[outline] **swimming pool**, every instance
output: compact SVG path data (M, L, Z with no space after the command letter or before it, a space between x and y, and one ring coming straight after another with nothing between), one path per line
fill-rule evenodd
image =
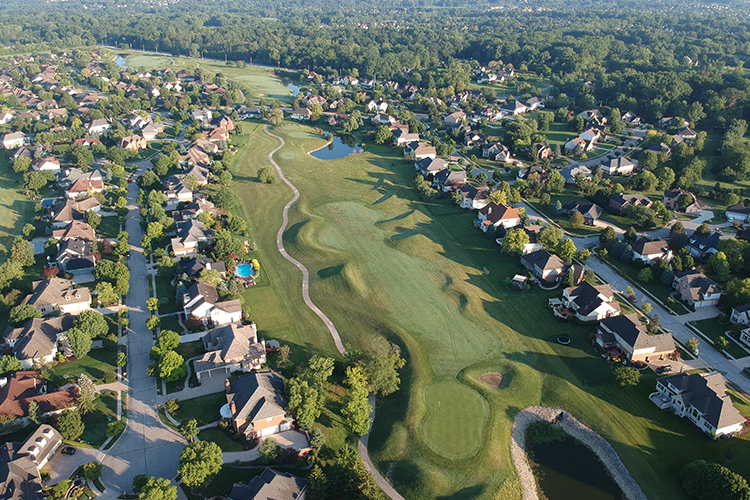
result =
M247 264L243 263L238 265L235 271L236 275L240 277L248 277L252 275L253 273L253 268L252 264Z

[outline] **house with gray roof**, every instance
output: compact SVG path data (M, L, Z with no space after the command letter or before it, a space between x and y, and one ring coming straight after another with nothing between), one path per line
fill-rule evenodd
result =
M228 378L225 383L226 391L226 399L229 406L234 431L243 434L249 438L257 438L266 436L291 429L295 419L287 412L288 400L284 390L284 382L282 377L277 373L270 371L250 372L231 383Z
M682 300L688 304L696 308L713 305L717 306L723 292L718 288L718 284L697 270L688 270L674 276L673 286L680 294Z
M305 480L291 474L278 472L267 467L260 475L253 478L245 484L234 484L227 498L230 500L304 500L306 497L306 487L307 485Z
M256 323L252 322L245 325L233 323L210 330L202 339L206 353L194 360L194 366L198 379L212 376L217 374L228 375L232 372L258 370L266 361L266 348L264 340L258 341Z
M619 315L604 319L599 323L596 338L596 343L604 349L615 347L622 351L623 357L631 362L643 362L647 363L667 359L673 356L676 350L674 341L670 333L662 333L652 334L648 333L646 326L642 325L636 313Z
M58 343L68 342L64 334L72 327L74 316L66 314L61 316L49 318L34 318L29 320L20 327L16 328L9 326L4 333L5 342L12 348L14 355L18 358L25 369L31 368L37 361L52 362L58 351Z
M199 243L203 242L208 243L214 240L214 231L205 227L205 225L196 219L190 219L178 226L177 236L171 239L172 249L176 257L191 255L197 253L199 249Z
M218 293L215 286L199 281L189 287L183 295L183 306L186 317L203 321L204 324L223 325L234 322L238 322L242 320L242 310L241 301L237 299L225 301L220 301Z
M44 500L46 496L43 491L43 486L40 471L62 444L62 437L53 427L45 424L36 429L23 444L8 442L0 446L0 498L7 500Z
M91 298L90 290L86 287L74 288L72 280L53 278L48 280L33 282L33 292L24 299L22 303L32 305L44 315L48 315L54 312L59 312L63 314L76 314L90 308Z
M744 428L745 419L733 405L731 398L726 392L726 385L721 373L713 373L693 374L681 373L656 380L656 391L650 395L650 399L662 409L669 409L680 417L686 417L701 430L710 436L732 436Z

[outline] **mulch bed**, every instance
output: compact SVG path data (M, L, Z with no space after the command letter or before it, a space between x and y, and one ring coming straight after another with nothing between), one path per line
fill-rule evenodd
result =
M484 383L486 385L492 387L501 387L505 381L505 377L501 373L497 372L487 372L479 377L480 382Z

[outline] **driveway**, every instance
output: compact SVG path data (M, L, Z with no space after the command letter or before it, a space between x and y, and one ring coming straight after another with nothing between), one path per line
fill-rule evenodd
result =
M100 461L102 454L97 450L81 447L76 447L76 455L62 455L61 450L67 445L63 444L55 453L45 467L50 476L50 480L46 481L48 485L52 485L69 478L77 468L86 463L93 461Z
M232 463L237 460L245 462L257 459L259 456L258 450L261 444L267 439L273 439L283 448L292 448L298 451L308 449L309 443L306 435L302 432L294 430L289 430L278 433L259 440L258 446L250 450L239 452L224 452L223 457L224 463Z

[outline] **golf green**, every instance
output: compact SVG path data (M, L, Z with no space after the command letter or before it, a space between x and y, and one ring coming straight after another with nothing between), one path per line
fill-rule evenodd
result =
M465 459L476 455L481 449L484 442L485 429L489 412L488 402L476 391L456 381L440 381L427 386L424 391L424 397L427 409L421 424L422 438L431 450L449 459Z

